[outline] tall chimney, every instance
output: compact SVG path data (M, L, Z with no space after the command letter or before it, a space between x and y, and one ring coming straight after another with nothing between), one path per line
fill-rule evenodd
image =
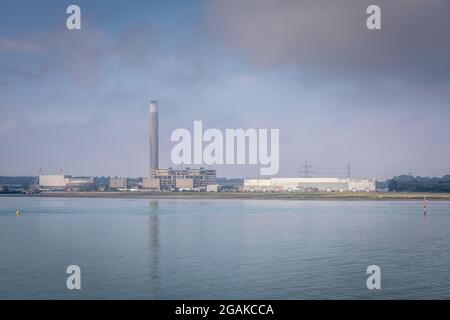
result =
M152 170L158 169L159 165L158 161L159 157L158 148L158 101L151 101L149 109L149 152L150 168L149 177L151 177Z

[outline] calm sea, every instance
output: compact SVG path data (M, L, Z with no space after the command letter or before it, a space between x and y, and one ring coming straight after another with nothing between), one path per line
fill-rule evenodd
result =
M84 298L105 299L383 299L450 298L450 202L430 202L427 220L423 214L423 204L419 201L283 201L247 200L164 200L41 198L12 198L0 198L0 299L77 299ZM368 290L366 286L366 267L373 264L381 267L381 290ZM81 269L81 290L67 290L65 269L70 265L78 265ZM16 218L15 211L19 207L24 214Z

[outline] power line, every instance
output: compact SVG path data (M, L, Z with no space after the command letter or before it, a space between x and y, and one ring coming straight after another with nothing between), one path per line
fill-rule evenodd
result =
M307 163L309 162L307 161L305 161L305 164L301 166L301 168L305 169L299 172L302 173L305 178L309 178L312 173L315 173L311 170L309 170L313 167Z

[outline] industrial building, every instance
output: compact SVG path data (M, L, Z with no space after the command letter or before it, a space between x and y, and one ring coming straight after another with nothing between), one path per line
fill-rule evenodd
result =
M206 191L208 185L216 185L216 170L211 170L202 168L198 169L184 168L186 169L176 169L170 168L168 169L161 169L151 170L151 179L145 179L143 183L144 187L149 186L151 190L150 184L153 183L159 184L158 190L165 191L179 189L189 189Z
M83 177L75 177L59 174L61 175L39 175L39 188L56 189L61 189L82 187L86 187L94 184L94 178L90 177L87 178Z
M144 189L161 191L184 190L202 190L206 191L209 185L216 185L216 170L204 169L205 168L195 169L191 168L177 169L170 168L166 169L159 168L159 162L158 115L158 101L151 101L149 109L149 178L143 179L142 185ZM216 190L217 188L210 188L210 190Z
M109 187L110 189L119 190L124 190L128 189L128 180L127 178L111 177L109 179Z
M338 178L270 178L268 179L244 179L244 191L249 192L306 192L310 191L325 192L346 192L350 191L354 192L361 191L367 192L376 191L376 179L352 179L348 178L344 179Z
M160 191L160 179L144 178L142 184L143 189L147 190L156 191Z

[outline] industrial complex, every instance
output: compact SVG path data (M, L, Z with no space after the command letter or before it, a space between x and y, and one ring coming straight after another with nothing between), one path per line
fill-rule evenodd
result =
M149 111L149 177L143 180L142 187L147 190L164 191L185 190L212 191L217 190L216 174L216 170L207 170L203 168L195 169L190 168L178 169L169 168L165 169L159 168L159 155L158 118L158 105L157 101L151 101Z
M197 169L191 168L174 169L170 167L166 169L159 167L158 105L158 101L151 101L149 108L149 174L147 178L139 179L132 179L120 177L110 177L107 189L115 191L135 190L150 191L218 191L216 175L216 170L207 169L201 168ZM39 184L40 188L50 190L77 189L94 185L94 178L75 178L63 175L39 175Z
M149 107L149 172L147 177L134 179L119 177L109 177L106 182L92 177L82 177L78 178L61 174L57 175L40 175L38 181L39 186L41 190L86 190L93 189L98 190L125 191L129 190L136 191L221 191L218 184L215 169L196 168L163 168L159 167L158 102L152 100ZM310 177L300 178L288 178L243 179L243 183L237 190L245 192L361 192L371 192L376 191L376 179L338 178L314 178Z

